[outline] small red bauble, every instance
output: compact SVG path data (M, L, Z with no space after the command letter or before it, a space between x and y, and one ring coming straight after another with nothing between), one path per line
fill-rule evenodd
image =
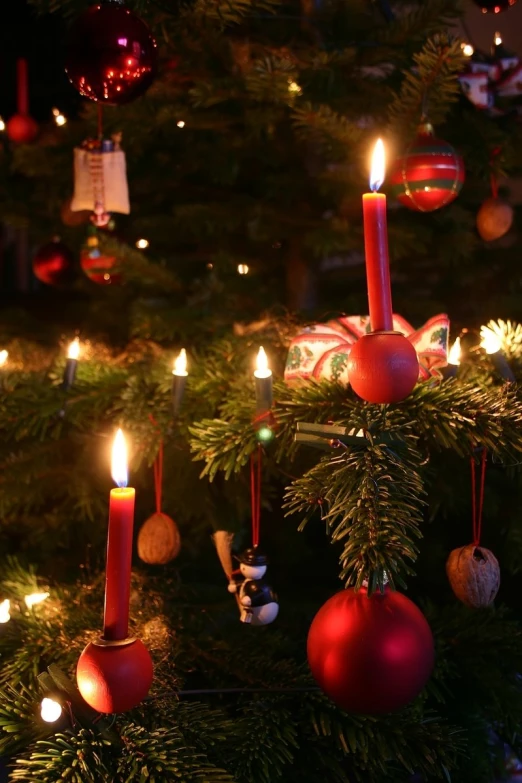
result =
M117 262L116 257L102 254L98 248L95 248L86 248L81 251L80 260L81 268L90 280L95 283L102 285L118 285L121 281L121 274L113 272Z
M33 142L36 138L38 134L38 126L34 119L28 115L22 114L15 114L7 121L6 128L7 136L12 142L22 144L28 144Z
M147 695L153 680L153 665L147 649L140 640L137 639L128 644L103 646L95 643L89 643L80 656L77 667L77 683L81 695L92 708L102 713L118 713L127 711L138 705Z
M372 332L361 337L351 348L347 365L349 381L356 394L364 400L371 403L396 403L404 399L411 393L417 382L419 374L419 367L417 353L411 342L399 332Z
M66 285L72 282L75 276L74 259L72 252L62 242L55 240L39 248L33 260L33 272L37 279L48 285L57 286Z
M384 593L375 593L369 598L365 587L356 592L352 587L339 593L328 600L315 616L309 631L307 647L308 659L313 676L326 695L340 707L350 712L365 714L380 714L399 710L415 698L422 690L430 676L434 662L434 646L432 632L423 614L414 603L402 594L391 590L387 587Z
M482 13L494 13L496 14L509 9L511 7L516 4L517 0L472 0L481 9Z
M419 129L419 134L404 156L395 161L390 175L391 191L403 205L420 212L428 212L436 210L452 202L460 192L465 179L465 172L463 160L450 144L434 137L432 125L426 124Z
M157 65L157 48L148 26L138 17L117 1L94 5L81 14L72 26L68 38L66 58L66 72L70 81L82 96L105 104L118 105L128 103L146 92L154 78Z

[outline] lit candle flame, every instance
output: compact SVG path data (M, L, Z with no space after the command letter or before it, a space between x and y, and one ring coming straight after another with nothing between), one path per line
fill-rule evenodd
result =
M179 376L188 376L187 367L187 360L186 349L182 348L179 354L174 361L173 374Z
M494 42L496 46L500 46L502 43L502 38L500 33L496 31L495 35Z
M0 623L7 623L10 619L10 599L6 599L0 603Z
M502 342L500 337L493 330L486 326L482 326L480 331L481 341L480 346L484 349L487 354L491 354L498 353L502 348Z
M378 191L384 182L385 172L385 154L383 141L379 138L375 145L372 157L370 176L370 188L372 192Z
M448 356L448 364L456 366L460 366L461 354L461 348L460 337L457 337L450 350Z
M46 722L53 723L57 721L60 717L62 713L62 706L56 701L47 697L42 700L41 705L41 715L42 719Z
M0 367L4 366L6 364L8 357L8 351L4 349L0 351Z
M24 600L28 609L31 609L33 606L43 602L49 597L49 592L44 592L40 593L35 593L25 596Z
M260 378L267 378L271 376L272 372L268 365L268 358L265 351L261 345L258 352L256 362L256 369L254 373L255 377Z
M112 477L118 487L122 488L127 486L128 480L128 470L127 463L128 463L126 442L121 429L118 429L114 440L112 452L112 470L111 468Z
M77 336L70 344L68 350L68 358L77 360L79 356L80 346L79 339Z

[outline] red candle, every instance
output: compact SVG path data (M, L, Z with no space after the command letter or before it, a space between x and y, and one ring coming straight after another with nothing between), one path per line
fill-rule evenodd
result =
M393 319L389 264L386 210L386 196L377 192L384 179L384 147L380 138L376 144L372 160L370 183L371 192L363 195L363 209L366 267L370 319L372 331L393 331Z
M28 71L27 60L20 58L17 61L17 110L19 115L28 115L29 111L28 92Z
M134 515L135 489L127 486L127 461L126 446L122 431L118 430L114 442L112 456L112 476L119 488L111 489L110 498L107 554L104 621L103 639L114 641L126 639L128 635L129 605Z

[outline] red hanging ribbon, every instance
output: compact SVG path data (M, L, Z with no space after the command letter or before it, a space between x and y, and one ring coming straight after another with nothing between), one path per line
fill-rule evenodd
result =
M477 514L476 481L476 464L474 458L471 456L471 472L472 494L472 514L473 536L473 545L479 547L482 529L482 520L486 470L487 458L487 451L485 448L482 453L481 464L481 473L479 499L478 512Z
M491 172L490 173L490 180L492 195L494 199L498 198L498 184L496 175L494 171L494 164L495 158L499 155L501 151L501 147L495 147L492 151L490 161Z
M252 543L253 547L259 546L260 522L261 492L261 467L262 447L258 444L257 451L252 454L250 464L251 469L250 473L251 477L251 490L252 536Z
M162 513L162 492L163 474L164 452L164 444L161 438L158 452L153 465L155 491L156 509L156 513ZM149 418L153 425L157 427L158 425L151 413L149 414ZM158 434L160 431L158 427Z
M17 61L17 108L18 114L26 116L29 114L28 81L28 64L26 58L19 58Z

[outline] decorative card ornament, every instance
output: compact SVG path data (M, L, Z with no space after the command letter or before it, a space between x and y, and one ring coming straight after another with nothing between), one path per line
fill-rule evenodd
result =
M72 212L79 212L85 210L90 210L94 212L93 223L99 227L107 225L110 218L109 213L130 214L130 206L126 170L125 153L120 149L114 149L114 143L104 141L95 147L96 142L86 142L84 147L74 149L74 193L70 207Z
M290 344L285 371L285 380L289 382L299 379L323 379L336 381L348 386L348 359L352 345L363 335L371 331L369 316L345 316L322 324L316 324L305 329L296 336ZM447 315L441 314L433 317L417 331L399 315L393 314L393 330L404 334L415 347L419 361L419 380L426 380L433 376L438 377L440 368L447 365L448 340L449 336L449 320Z

